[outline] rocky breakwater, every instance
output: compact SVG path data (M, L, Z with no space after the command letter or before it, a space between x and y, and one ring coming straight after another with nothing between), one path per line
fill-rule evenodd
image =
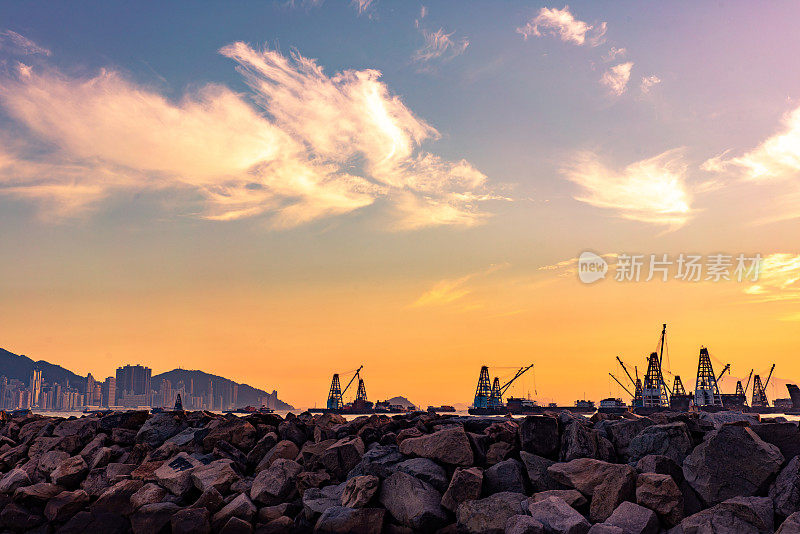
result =
M442 416L425 413L365 416L349 421L332 414L222 416L202 411L161 413L130 412L66 419L28 414L11 417L3 413L0 434L0 530L12 532L71 533L257 533L310 532L404 533L408 532L624 534L800 532L800 431L795 423L732 413L705 414L661 413L647 417L599 415L588 418L567 412L516 419Z

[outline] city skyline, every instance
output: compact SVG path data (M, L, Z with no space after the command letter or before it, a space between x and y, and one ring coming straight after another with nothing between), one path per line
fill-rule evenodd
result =
M470 400L482 364L500 374L534 362L534 371L514 385L514 394L562 404L624 394L608 377L617 356L644 369L662 323L670 324L668 372L692 377L701 345L715 361L732 364L725 390L754 368L764 376L775 362L774 385L800 380L797 333L800 316L800 253L796 243L800 217L800 73L791 67L800 5L783 0L753 9L751 5L601 3L455 2L276 2L228 4L98 5L6 4L0 28L0 247L8 261L0 263L2 346L95 378L115 377L118 362L136 362L155 371L191 367L271 390L295 406L323 406L332 375L362 366L369 393L377 399L400 394L421 405ZM598 281L583 282L577 271L584 252L600 258L609 268ZM759 277L737 276L738 258L758 258ZM702 276L685 276L689 258L700 258ZM644 262L638 276L625 268L624 258Z

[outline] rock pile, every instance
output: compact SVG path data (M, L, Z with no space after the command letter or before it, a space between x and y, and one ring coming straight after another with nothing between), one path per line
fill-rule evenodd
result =
M634 534L722 532L800 532L800 433L796 423L779 420L764 421L729 413L712 414L658 413L648 417L595 415L589 418L567 412L514 419L442 416L425 413L362 416L349 421L335 414L225 416L201 411L151 414L137 411L68 419L29 414L0 415L0 530L12 532L71 533L295 533L405 533L409 532L575 534Z

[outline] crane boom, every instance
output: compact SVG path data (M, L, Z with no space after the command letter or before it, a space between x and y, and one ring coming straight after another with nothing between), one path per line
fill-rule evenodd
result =
M768 385L775 367L775 364L773 363L771 368L767 379L765 383L764 384L763 389L766 391Z
M751 370L748 376L747 383L744 389L744 390L745 395L748 389L753 373L754 369L751 369Z
M614 381L618 383L632 398L634 395L611 373L609 373L609 374Z
M719 381L726 371L729 371L730 367L730 364L726 364L725 366L718 376L716 380Z
M661 365L663 360L663 356L665 340L665 336L667 324L663 324L662 333L661 333L659 361L659 368Z
M514 377L510 379L507 383L503 385L500 389L501 394L504 394L505 392L515 380L531 368L533 367L533 363L527 367L521 368L517 371Z
M361 365L356 371L352 378L350 380L347 385L342 391L342 397L344 394L357 376L359 376L360 371L363 367L363 365Z
M635 388L635 382L631 375L628 371L626 367L623 362L619 356L617 356L617 359L621 366Z

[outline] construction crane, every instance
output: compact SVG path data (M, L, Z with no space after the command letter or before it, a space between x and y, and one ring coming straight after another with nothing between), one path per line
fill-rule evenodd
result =
M333 376L327 402L327 408L330 410L338 410L342 408L343 404L343 396L349 388L355 378L360 376L360 370L364 368L362 364L355 372L355 373L346 386L343 391L340 386L339 374L335 373Z
M515 380L516 380L526 372L533 367L533 363L528 366L520 368L511 379L501 386L499 382L499 378L495 376L489 401L489 406L502 406L503 402L502 397Z
M633 394L616 378L613 374L609 372L609 376L618 384L619 384L621 388L627 392L627 393L633 397Z
M717 377L716 379L718 382L725 373L730 371L730 363L726 364L720 373Z
M768 400L766 394L766 390L772 375L775 365L774 363L771 368L766 382L762 386L760 375L754 375L753 393L751 405L753 407L768 407Z
M751 369L750 373L749 373L747 381L745 386L743 390L743 392L745 395L748 389L753 373L754 369Z

